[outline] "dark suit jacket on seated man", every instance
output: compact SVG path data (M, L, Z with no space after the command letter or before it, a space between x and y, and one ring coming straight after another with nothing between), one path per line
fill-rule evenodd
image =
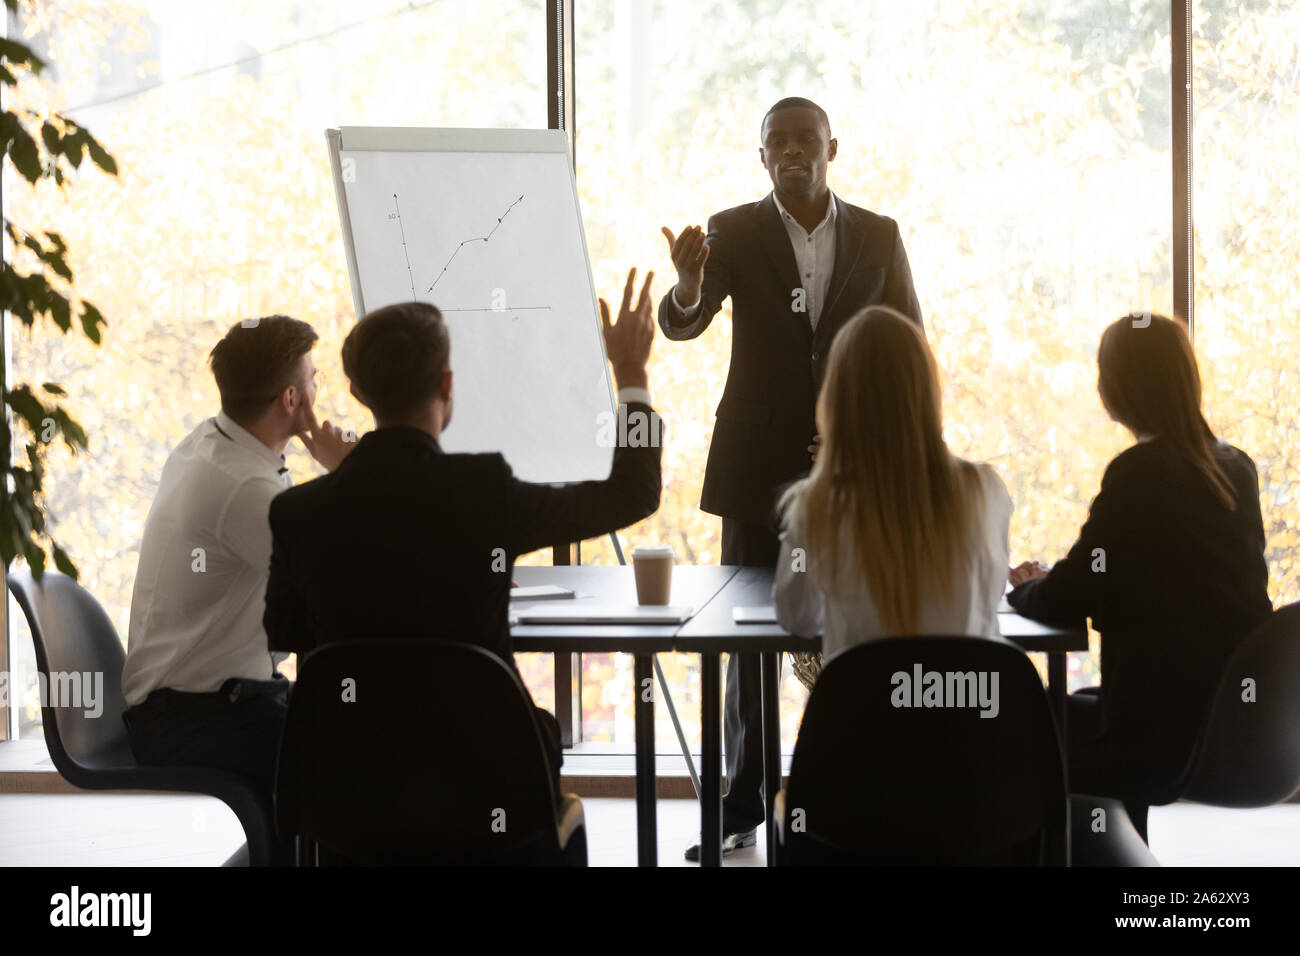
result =
M716 417L703 483L700 509L722 517L722 563L774 566L780 543L773 510L779 489L809 472L815 436L814 408L834 335L859 309L885 303L921 325L921 312L897 222L843 201L826 186L827 168L838 152L825 112L812 101L790 97L775 104L762 121L759 156L775 187L764 199L728 209L709 217L707 236L695 225L676 235L664 228L679 281L659 304L658 322L666 338L684 341L702 335L729 296L732 302L731 363ZM725 729L729 787L724 803L724 830L729 836L752 830L766 816L761 797L761 711L757 657L733 656L728 666Z
M343 363L353 394L375 414L376 424L336 472L281 494L270 508L273 546L264 620L271 650L302 652L335 641L418 638L460 641L486 648L514 667L508 621L511 573L516 556L559 542L587 539L630 525L658 510L661 488L659 446L617 446L608 479L556 487L516 479L501 454L445 454L438 437L451 420L453 401L448 332L437 308L424 303L407 303L383 308L362 318L343 343ZM601 302L608 355L628 411L652 416L645 367L654 333L649 292L651 273L635 311L630 307L634 275L629 276L618 325L610 325L607 306ZM538 710L558 796L561 758L558 725L550 714Z

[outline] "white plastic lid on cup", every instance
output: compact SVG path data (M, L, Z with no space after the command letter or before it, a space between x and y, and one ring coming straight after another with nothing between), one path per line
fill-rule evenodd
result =
M675 554L673 546L665 544L660 544L656 545L638 545L632 549L632 558L652 559L673 558Z

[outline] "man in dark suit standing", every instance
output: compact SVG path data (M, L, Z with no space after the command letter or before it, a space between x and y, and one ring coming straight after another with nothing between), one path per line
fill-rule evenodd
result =
M654 334L648 274L637 307L632 308L635 269L629 275L617 324L611 324L607 303L600 302L606 349L629 422L642 415L649 428L628 430L628 439L616 445L609 478L557 487L518 480L500 453L446 454L438 440L452 419L453 397L449 334L438 309L423 302L387 306L363 317L347 336L341 353L353 395L373 412L376 424L334 472L279 494L270 505L272 551L264 623L271 650L302 653L334 641L376 639L436 639L466 642L492 651L514 668L507 610L515 557L558 542L588 539L631 525L658 510L661 488L659 444L634 441L637 434L661 435L650 401L646 366ZM548 745L548 758L557 796L561 758L559 727L553 716L539 707L535 714Z
M773 508L778 489L808 472L816 447L814 409L832 339L840 327L863 306L886 303L921 324L921 313L897 222L844 202L827 188L826 173L838 150L825 112L809 99L786 98L773 105L762 121L759 155L775 187L764 199L725 210L709 218L707 235L696 225L676 235L664 228L678 280L659 305L658 323L668 339L687 340L702 334L729 295L732 300L732 362L716 418L702 489L701 510L722 516L722 564L774 566L780 541ZM760 672L758 655L732 655L727 672L725 732L728 786L723 805L724 853L756 842L755 828L763 822ZM698 845L687 850L687 859L698 859Z

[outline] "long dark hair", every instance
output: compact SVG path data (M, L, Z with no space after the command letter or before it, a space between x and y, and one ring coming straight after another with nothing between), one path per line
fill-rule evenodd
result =
M1188 462L1203 478L1218 500L1231 511L1237 510L1232 486L1213 453L1217 440L1201 412L1202 388L1196 359L1185 326L1163 315L1147 313L1126 316L1112 323L1102 335L1098 353L1100 399L1111 417L1134 433L1155 436Z

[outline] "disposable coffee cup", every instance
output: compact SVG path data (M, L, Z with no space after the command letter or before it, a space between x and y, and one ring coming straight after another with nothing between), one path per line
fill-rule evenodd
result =
M671 591L672 570L674 562L674 549L669 545L639 545L632 550L632 557L639 605L668 605Z

